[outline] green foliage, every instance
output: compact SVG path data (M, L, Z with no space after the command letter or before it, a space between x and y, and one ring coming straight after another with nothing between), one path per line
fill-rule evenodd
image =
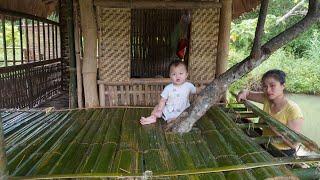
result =
M6 44L7 50L7 58L10 59L8 60L13 59L13 49L12 51L13 44L14 42L15 48L16 53L15 51L16 58L19 57L20 57L20 49L17 47L20 47L20 42L19 37L20 35L18 27L18 26L15 24L19 22L14 22L14 32L13 30L14 36L14 40L13 42L12 31L12 26L10 21L6 21L5 24ZM0 26L0 61L3 61L4 59L4 51L3 34L3 28L1 24ZM0 67L1 67L5 64L2 62L0 62Z
M287 74L287 80L286 87L287 91L295 93L301 93L320 94L320 80L319 76L320 72L320 23L317 23L305 33L281 49L276 52L267 60L259 66L236 82L231 85L230 90L235 92L241 89L246 88L258 90L260 87L260 79L263 73L271 69L279 69L284 70ZM255 12L249 13L232 23L229 63L229 67L242 60L249 55L253 41L257 20L257 11L253 11ZM279 24L275 22L288 11L298 2L297 0L285 1L278 1L274 0L270 2L270 6L265 27L265 33L263 39L264 42L278 34L298 21L303 17L301 16L293 16Z

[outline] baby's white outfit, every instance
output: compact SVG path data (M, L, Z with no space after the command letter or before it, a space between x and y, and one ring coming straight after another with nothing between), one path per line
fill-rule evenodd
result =
M177 118L184 110L190 106L189 97L190 93L195 94L196 92L196 88L193 84L189 82L186 82L182 84L178 86L177 86L172 83L166 86L161 94L161 97L167 100L163 111L163 119L167 121L167 120L171 120Z

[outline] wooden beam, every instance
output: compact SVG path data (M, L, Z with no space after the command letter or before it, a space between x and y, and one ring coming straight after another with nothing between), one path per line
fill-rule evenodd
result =
M159 1L144 1L146 0L140 1L118 1L112 0L114 1L98 0L94 0L94 5L96 6L100 6L110 8L121 8L142 9L186 9L207 8L220 8L222 7L221 3L217 2L207 1Z
M19 17L23 18L36 20L41 21L47 23L53 24L59 26L59 23L54 21L48 20L48 19L36 16L24 13L10 10L9 9L5 9L0 7L0 12L3 14L11 16Z

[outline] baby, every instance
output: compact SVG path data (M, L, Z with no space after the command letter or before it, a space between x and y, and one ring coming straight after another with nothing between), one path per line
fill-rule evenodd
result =
M195 94L196 92L196 87L192 83L186 82L188 76L187 67L183 61L178 60L172 62L169 66L170 73L169 75L172 83L171 83L165 87L161 94L161 98L157 106L153 110L150 116L145 118L146 117L141 117L140 122L143 125L154 123L156 122L156 119L162 117L166 121L170 121L178 117L184 110L190 106L189 97L190 93Z

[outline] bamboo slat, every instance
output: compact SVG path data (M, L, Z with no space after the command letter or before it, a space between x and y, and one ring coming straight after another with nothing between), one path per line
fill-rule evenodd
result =
M210 117L206 115L202 117L202 118L197 124L202 132L202 135L206 142L210 142L208 146L212 154L214 155L219 167L242 164L241 160L240 159L232 149L226 138L225 140L225 138L219 132L213 122L209 119ZM228 179L242 179L240 178L249 179L255 179L250 171L242 170L240 171L228 172L224 173L227 180Z
M258 145L254 143L246 136L242 132L237 126L231 118L226 115L221 108L217 108L210 109L209 113L212 118L218 130L224 137L228 139L232 148L243 162L246 163L265 162L272 161L272 156L270 155ZM292 173L290 174L288 170L284 167L280 167L278 168L269 167L263 168L258 168L253 170L254 176L264 179L272 177L293 177Z
M99 118L102 120L101 124L93 139L93 140L89 145L89 147L86 152L87 156L82 157L82 160L78 167L76 171L77 173L84 172L88 173L92 172L92 171L97 160L98 156L101 151L103 144L105 134L106 134L110 124L110 118L111 118L113 114L113 110L112 112L108 112L108 111L104 109L105 110L101 110L102 112Z
M143 171L147 171L158 172L158 173L167 171L174 168L174 164L173 166L170 156L170 155L167 149L166 144L164 133L162 130L160 121L156 122L158 123L148 126L140 126L139 129L139 150L142 152L143 156L144 163L143 167ZM144 109L146 110L139 110L140 117L141 116L147 117L150 113L150 110L148 109Z
M121 131L119 148L115 157L113 164L113 168L114 172L122 173L126 174L126 173L130 174L131 173L137 173L142 171L142 154L139 150L138 139L138 132L135 130L139 127L138 121L133 121L134 119L138 119L140 114L136 114L135 110L133 109L127 109L123 117Z
M59 136L65 132L65 131L72 123L68 117L73 114L72 113L72 112L68 113L61 113L62 117L57 120L61 122L61 124L57 122L57 125L53 125L51 129L47 131L49 133L43 133L47 135L46 136L42 136L42 135L36 140L36 144L31 145L28 149L24 149L21 153L27 159L19 159L21 158L18 157L13 159L16 161L11 163L13 164L19 160L19 164L15 166L15 168L13 172L12 170L12 174L21 175L26 174L30 171L30 167L34 167L32 166L37 163L40 158L44 155L59 137ZM31 151L31 154L28 154L29 149Z
M76 123L72 126L69 127L59 138L56 142L54 146L52 146L36 165L33 167L32 172L29 173L32 174L48 174L54 170L56 166L55 166L57 163L65 153L63 152L67 152L68 145L81 133L83 129L88 126L89 122L88 120L93 113L93 111L79 111L70 119L73 119Z
M101 150L98 155L97 160L94 165L92 171L96 173L107 172L112 172L112 169L113 161L117 152L117 149L119 144L120 136L120 132L122 121L124 111L123 109L119 109L114 111L108 119L104 119L107 121L111 121L107 131L104 137L103 143L101 149Z
M189 133L182 135L163 131L164 122L160 119L154 124L141 126L139 122L140 117L150 115L151 108L103 108L55 111L46 114L36 111L5 112L1 115L7 124L6 128L12 128L5 137L12 139L6 141L11 142L12 146L6 147L10 178L30 179L81 178L118 178L141 179L148 172L151 179L240 179L295 178L292 171L282 165L284 164L311 163L320 163L320 156L308 157L276 159L267 153L241 130L224 108L218 108L210 109L203 118L198 122L196 127ZM21 125L14 124L13 118ZM13 127L17 128L16 132Z
M295 132L290 129L286 126L285 126L280 122L274 119L269 115L265 112L260 109L251 103L247 101L246 100L245 104L247 107L251 109L254 113L258 115L265 120L265 122L275 128L283 137L287 137L290 142L290 143L294 144L298 142L302 143L303 145L312 151L314 151L318 153L320 153L320 149L316 143L301 134Z

